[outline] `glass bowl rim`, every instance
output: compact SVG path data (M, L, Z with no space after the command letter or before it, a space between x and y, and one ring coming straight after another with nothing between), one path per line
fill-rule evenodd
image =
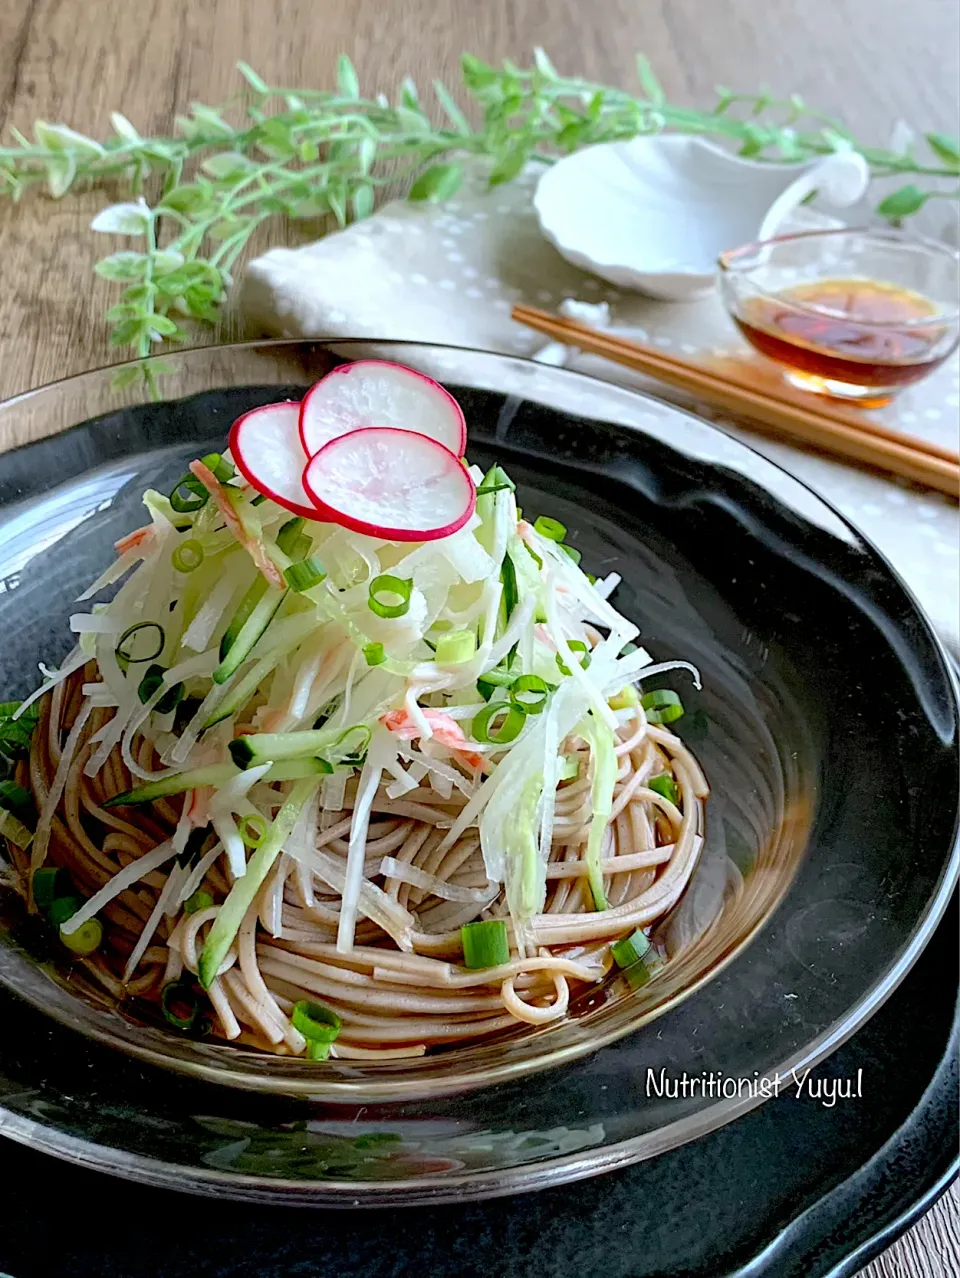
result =
M643 1133L587 1151L559 1155L511 1168L461 1174L430 1184L414 1179L367 1183L359 1197L356 1182L334 1180L307 1184L286 1178L192 1167L106 1146L9 1111L0 1103L0 1129L15 1141L69 1161L153 1185L252 1201L328 1206L374 1206L454 1203L563 1184L634 1164L704 1136L764 1103L761 1095L721 1100L650 1133ZM934 893L891 966L865 992L853 1007L788 1056L780 1072L820 1064L879 1010L913 966L943 916L960 873L960 821L955 821L952 843ZM107 379L124 367L142 367L145 362L212 356L225 350L318 346L334 350L355 345L456 351L524 364L532 361L515 353L411 339L318 337L314 338L264 338L194 347L118 364L99 366L40 385L0 401L0 411L85 379ZM955 722L960 711L960 677L955 662L910 589L884 555L829 500L762 454L763 461L809 493L847 527L883 566L913 605L946 672ZM748 454L758 450L694 413L633 388L611 383L609 389L653 402L731 439ZM218 1070L215 1078L201 1070L182 1070L155 1059L149 1051L130 1051L108 1043L131 1058L230 1087L236 1085ZM536 1073L569 1063L570 1058L560 1054L524 1073ZM10 451L66 433L67 428L11 446ZM742 955L758 931L754 929L722 966ZM551 369L573 379L598 380L576 370ZM79 1030L86 1039L104 1044L99 1034ZM698 981L675 1001L682 1001L702 983ZM589 1052L606 1044L597 1041Z
M831 237L866 236L879 240L891 241L924 250L929 256L950 258L960 271L960 251L941 241L890 227L842 226L792 232L746 243L721 252L716 261L721 283L735 275L746 275L758 265L756 261L740 264L737 259L741 255L754 255L781 245ZM857 320L857 324L865 328L881 330L928 327L931 323L956 323L960 317L960 305L949 308L938 306L937 312L931 315L893 321ZM791 308L820 317L836 317L836 313L827 308L790 298ZM784 300L782 294L751 281L751 289L760 296L780 302Z

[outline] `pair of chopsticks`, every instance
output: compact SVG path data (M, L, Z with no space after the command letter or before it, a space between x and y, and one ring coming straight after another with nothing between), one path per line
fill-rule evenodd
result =
M960 455L940 445L886 428L864 415L862 410L848 410L765 376L755 363L744 364L742 377L731 370L692 363L575 321L520 304L513 307L512 319L560 342L606 358L686 392L707 403L743 417L763 430L805 444L823 452L859 462L960 498Z

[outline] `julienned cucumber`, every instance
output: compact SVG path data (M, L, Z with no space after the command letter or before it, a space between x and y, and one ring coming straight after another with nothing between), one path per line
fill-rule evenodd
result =
M142 804L204 786L220 786L237 774L238 769L230 762L185 771L119 794L107 800L102 806L106 808ZM262 779L266 782L279 782L300 780L306 777L317 777L330 774L334 769L327 761L315 758L301 758L282 761L272 766Z
M338 752L341 756L361 754L369 743L371 731L366 725L357 724L345 729L320 729L274 734L265 733L245 735L230 742L229 749L234 762L243 769L270 761L296 760L314 756L324 751L330 752L336 747L342 747Z
M199 957L198 973L201 984L205 989L210 987L236 935L242 921L263 883L271 867L293 829L302 809L313 793L318 783L317 777L300 780L293 788L248 864L245 873L235 883L220 909Z
M219 653L221 661L225 659L239 635L244 625L262 599L268 587L268 582L259 572L257 577L246 592L221 639Z
M264 577L259 574L256 579L244 595L221 640L220 649L220 659L224 660L238 637L243 627L265 594L268 584ZM284 557L293 555L304 524L303 518L297 517L285 523L278 532L276 542L277 547ZM307 550L311 541L307 539Z
M251 652L269 625L283 601L286 591L280 588L268 586L260 599L244 622L220 663L213 673L213 681L218 684L222 684L232 675Z

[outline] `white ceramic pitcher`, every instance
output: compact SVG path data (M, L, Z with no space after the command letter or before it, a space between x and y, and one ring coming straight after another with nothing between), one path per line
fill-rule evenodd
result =
M772 236L803 200L816 191L837 208L851 205L861 197L869 181L868 165L856 151L841 151L803 165L755 161L735 156L698 137L656 135L586 148L556 163L542 175L533 200L543 234L568 261L617 285L669 300L685 300L703 296L713 288L717 255L725 249Z

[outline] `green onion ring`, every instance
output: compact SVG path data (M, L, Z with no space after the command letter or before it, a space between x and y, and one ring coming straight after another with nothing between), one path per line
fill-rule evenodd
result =
M400 578L392 574L379 574L370 583L368 593L368 607L380 618L395 618L405 615L409 609L414 580ZM377 597L382 593L392 594L400 597L400 602L393 604L386 603Z
M475 740L485 744L504 745L514 741L523 728L527 715L526 710L519 704L501 701L488 704L474 717L472 724L472 734ZM493 722L501 713L506 715L498 730L494 733L492 729Z
M162 653L166 640L164 628L156 622L149 621L137 623L127 628L120 637L115 647L115 654L118 660L131 664L135 664L155 660ZM135 634L145 629L155 629L159 636L159 643L155 650L151 653L135 657L123 650L124 643Z

